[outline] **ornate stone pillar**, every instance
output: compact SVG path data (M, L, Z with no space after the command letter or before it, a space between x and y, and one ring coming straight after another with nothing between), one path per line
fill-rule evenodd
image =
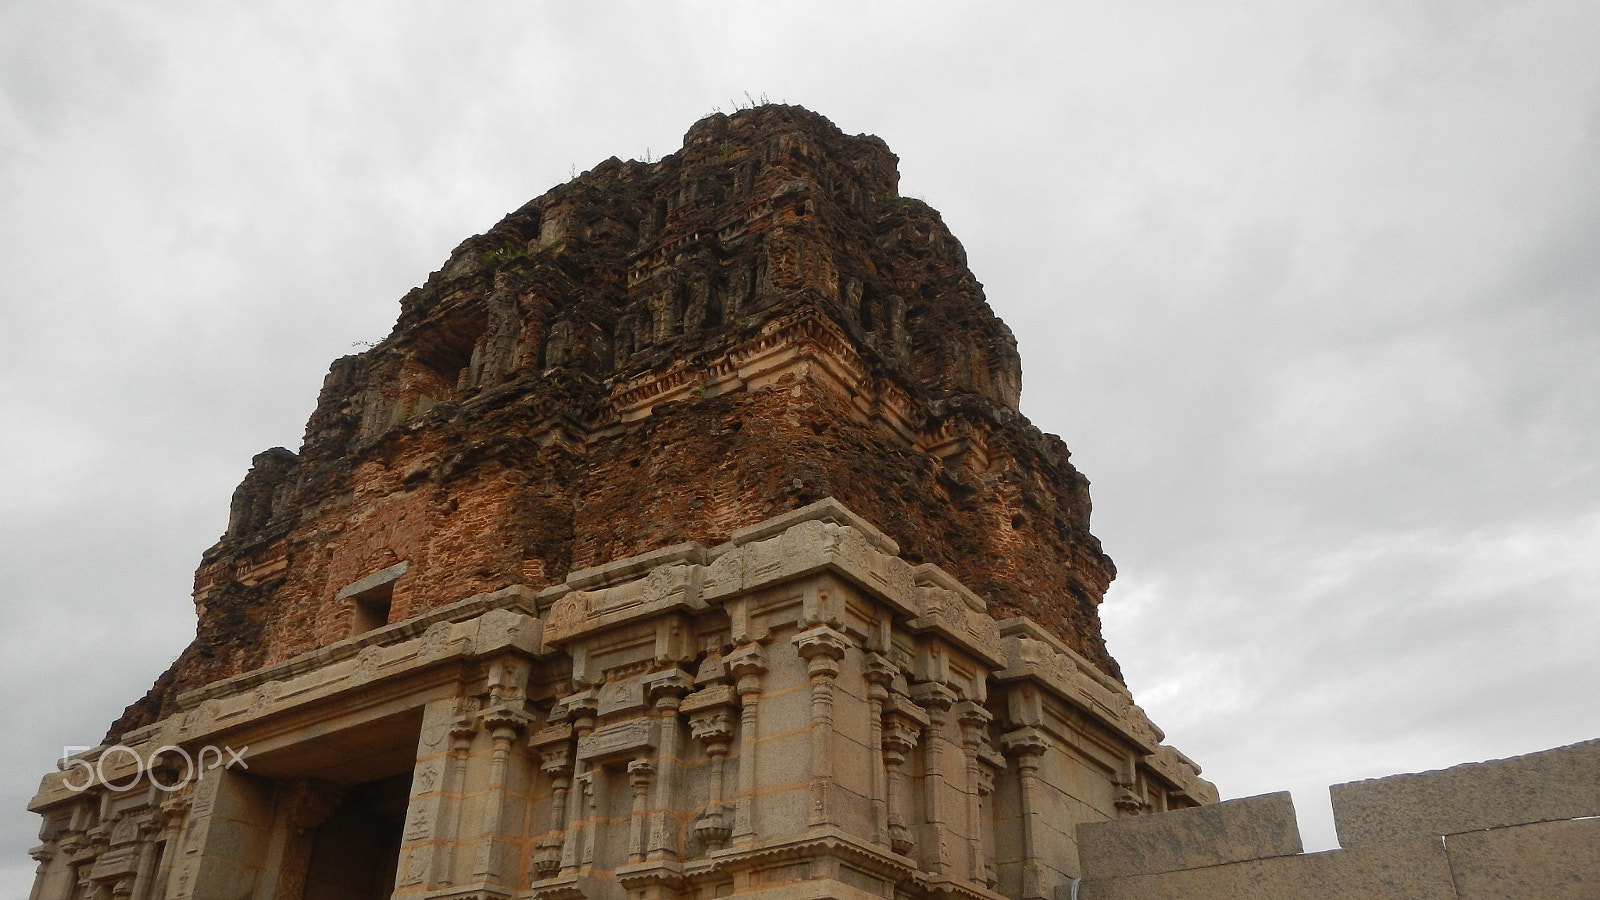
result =
M1039 869L1039 850L1035 818L1041 798L1038 770L1041 759L1051 745L1043 731L1033 727L1023 727L1007 733L1001 738L1004 752L1016 760L1018 768L1020 818L1022 835L1021 900L1043 900L1043 892Z
M882 744L886 769L888 834L890 850L908 856L916 847L915 834L909 826L909 776L904 770L913 749L917 747L921 731L928 723L927 716L914 704L900 695L890 694L889 708L884 717Z
M912 688L913 697L928 715L929 725L923 730L924 794L924 823L926 839L924 846L924 869L943 875L949 874L954 867L954 852L949 833L950 814L946 807L946 726L948 714L956 699L955 693L943 685L935 682L924 682Z
M676 788L681 767L679 760L682 729L679 714L683 698L694 686L694 677L681 669L674 668L652 674L647 680L647 688L654 703L658 726L659 743L647 856L650 860L673 860L679 857L678 830L671 812L677 808Z
M91 877L93 865L91 860L80 865L76 869L77 883L77 892L74 897L84 900L93 900L96 892L96 887Z
M733 732L732 711L735 702L735 693L729 685L712 685L686 697L681 708L689 717L691 737L702 744L709 760L709 791L705 810L695 823L693 829L699 844L709 849L717 849L726 845L732 833L732 823L725 806L725 759L729 751Z
M477 852L472 874L473 881L499 885L506 880L505 799L509 761L512 745L532 720L524 708L526 683L531 668L527 661L514 658L502 658L491 664L488 680L489 692L487 708L478 715L492 742L489 774Z
M751 642L738 648L726 658L727 669L736 679L735 687L741 707L740 746L740 791L738 796L732 840L739 843L755 841L756 832L755 798L757 783L757 735L759 718L758 711L761 689L761 677L767 670L765 655L759 643Z
M995 776L998 766L985 759L980 768L978 783L978 794L980 815L982 819L983 861L982 882L992 889L998 882L993 822L993 797L995 786Z
M567 797L573 773L571 727L563 724L556 724L542 730L530 738L529 744L539 755L539 766L551 782L551 802L545 835L539 840L532 863L532 879L537 880L555 877L561 869L562 849L566 835Z
M653 760L641 757L630 762L627 768L632 795L632 804L630 824L629 863L640 863L645 860L647 848L647 818L649 810L649 795L656 768Z
M194 782L189 782L182 787L167 794L160 806L164 827L162 838L163 845L150 893L151 900L167 897L170 876L178 857L180 839L190 812Z
M1135 791L1138 787L1137 762L1132 758L1125 758L1122 763L1113 781L1117 789L1115 793L1114 805L1122 816L1136 816L1150 811L1150 805Z
M988 741L988 726L993 716L981 705L968 699L957 705L957 718L961 732L966 774L966 833L969 839L968 879L989 887L994 884L993 873L992 829L983 801L992 791L992 775L985 773L981 755Z
M576 865L579 870L586 870L592 867L597 842L601 833L601 824L598 818L598 792L602 786L597 781L597 767L587 764L583 770L575 775L579 814L584 824L579 836L582 840L576 846L577 854Z
M577 759L574 765L572 778L574 789L568 799L568 819L565 837L561 852L561 876L575 875L582 860L589 855L582 848L587 833L583 826L589 813L589 807L592 790L592 776L585 760ZM575 738L580 742L594 730L598 703L596 693L590 689L573 694L561 702L562 706L571 721Z
M491 734L492 746L488 787L485 798L480 838L473 873L473 881L500 883L504 880L506 847L503 832L505 820L505 797L508 765L511 747L528 722L527 714L509 707L500 707L483 712L483 726Z
M802 633L792 639L801 657L807 660L807 669L811 687L812 721L810 728L812 769L810 825L822 825L831 821L830 796L833 781L832 768L832 743L834 727L834 681L840 672L840 661L851 644L846 636L826 626L818 626Z
M874 812L874 828L872 839L882 847L890 844L888 830L889 825L885 767L883 721L885 703L889 696L889 687L897 671L889 661L877 653L867 653L864 659L864 677L867 682L867 692L870 729L869 744L872 761L870 776L870 798Z
M133 900L149 900L154 886L159 856L161 837L165 830L165 815L158 808L149 819L138 826L141 845L134 882L130 895Z
M30 849L29 855L37 864L34 883L29 896L29 900L43 900L40 893L44 890L51 863L56 857L55 841L48 841L43 844Z
M455 878L456 845L461 836L461 816L468 762L472 740L478 729L478 721L473 713L477 701L469 700L458 707L461 711L449 729L450 748L448 753L445 780L445 796L442 801L439 835L443 838L436 858L432 881L433 886L454 884Z

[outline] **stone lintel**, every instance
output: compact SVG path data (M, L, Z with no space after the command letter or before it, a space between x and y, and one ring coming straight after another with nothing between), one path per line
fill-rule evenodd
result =
M986 611L987 605L947 571L932 563L924 563L911 568L911 577L917 608L915 615L904 623L904 627L913 634L936 633L977 658L993 670L1003 669L1007 665L995 620Z
M705 568L697 563L678 561L640 562L637 557L618 562L629 566L630 579L589 590L573 590L554 602L550 607L545 621L547 642L556 645L564 645L583 637L631 622L650 619L675 611L699 612L707 607L701 591Z
M696 544L687 543L583 570L558 588L541 591L537 599L547 607L546 640L557 646L674 608L696 611L742 593L830 569L904 616L912 633L936 632L993 668L1005 664L997 635L981 600L946 571L930 564L913 567L897 557L898 546L869 523L831 497L735 533L730 541L708 551ZM918 597L918 591L949 595L954 605L931 610ZM665 572L675 567L687 571L688 583L669 585ZM832 533L812 523L839 528Z
M393 565L364 577L344 587L337 592L335 599L341 601L359 596L395 582L409 570L410 562L404 560Z
M606 726L589 734L583 735L578 739L577 755L580 760L592 761L629 758L643 754L652 754L659 741L655 719L638 718Z
M276 717L267 734L289 733L327 717L327 703L337 697L364 698L358 706L365 706L372 699L371 686L380 679L399 697L436 690L436 682L460 680L460 671L440 665L509 650L530 656L539 648L542 623L525 612L531 604L530 591L520 587L480 596L417 617L434 623L427 631L395 644L349 640L360 652L327 653L330 647L304 655L322 663L308 666L303 658L208 686L200 698L190 696L190 708L141 730L137 741L130 733L120 745L98 747L77 756L103 770L112 783L130 779L138 772L138 760L148 759L162 746L191 747L224 734L258 733L257 725L268 717ZM68 786L85 781L82 765L45 775L28 808L38 812L87 795ZM257 751L260 739L244 741ZM401 624L416 627L416 619ZM280 675L273 681L263 675Z
M529 735L527 742L530 748L538 748L555 744L561 744L570 740L573 734L573 728L565 723L556 725L551 725L535 731Z
M682 713L687 714L708 708L723 706L731 707L737 704L737 694L733 685L723 684L708 686L686 696L679 709Z

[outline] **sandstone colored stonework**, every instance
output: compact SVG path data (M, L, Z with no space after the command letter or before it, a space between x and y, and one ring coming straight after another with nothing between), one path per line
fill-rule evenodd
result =
M1019 413L1020 367L1012 334L990 311L956 241L926 204L898 197L896 159L877 137L844 135L824 118L796 107L766 106L695 123L681 151L653 164L608 160L462 244L425 284L404 297L395 331L371 349L333 364L300 448L261 452L232 499L228 528L196 572L197 639L94 748L45 778L30 808L43 816L35 898L530 898L534 900L705 900L735 894L784 898L1066 898L1079 874L1076 825L1211 803L1216 792L1133 703L1101 638L1097 607L1115 571L1089 530L1089 491L1059 438L1039 432Z
M894 542L831 498L745 530L715 548L688 543L578 572L539 592L520 585L463 600L180 695L175 714L124 735L121 752L101 747L79 758L105 777L85 791L81 766L46 777L31 807L45 816L38 897L109 896L191 898L258 897L690 898L726 896L1056 898L1079 876L1074 826L1215 801L1193 764L1169 748L1122 687L1034 623L990 617L986 604L938 566L904 560ZM174 752L214 746L238 750L240 759L196 773ZM161 761L141 779L139 760Z

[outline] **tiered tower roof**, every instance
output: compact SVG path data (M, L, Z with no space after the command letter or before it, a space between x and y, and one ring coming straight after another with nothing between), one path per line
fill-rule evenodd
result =
M680 151L653 163L609 159L462 243L424 285L405 296L394 332L370 350L334 362L298 453L280 447L259 454L233 499L228 531L204 556L195 581L199 634L169 671L113 726L111 738L171 713L177 694L347 638L366 615L392 622L506 585L550 586L577 569L687 541L713 546L736 530L832 495L899 539L904 557L941 565L986 599L994 616L1028 615L1114 678L1120 676L1102 641L1097 607L1115 571L1089 530L1089 491L1059 438L1039 432L1019 411L1020 364L1013 335L990 309L959 245L930 206L898 195L897 159L876 136L846 136L827 119L795 106L767 105L696 122ZM365 610L349 599L382 586L382 604Z

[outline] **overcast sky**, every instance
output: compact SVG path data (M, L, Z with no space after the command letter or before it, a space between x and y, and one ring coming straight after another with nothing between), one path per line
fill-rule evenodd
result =
M847 131L880 134L901 157L902 191L939 208L1022 347L1025 413L1065 439L1093 486L1095 529L1121 571L1103 607L1109 644L1139 702L1228 798L1292 788L1310 847L1334 847L1326 784L1528 752L1600 735L1600 4L1589 2L1254 2L705 4L0 2L0 729L0 896L26 897L37 820L22 808L63 745L92 745L192 637L191 572L225 525L229 495L259 450L297 445L330 361L390 331L399 303L464 238L599 160L671 153L693 120L764 97L812 107Z

